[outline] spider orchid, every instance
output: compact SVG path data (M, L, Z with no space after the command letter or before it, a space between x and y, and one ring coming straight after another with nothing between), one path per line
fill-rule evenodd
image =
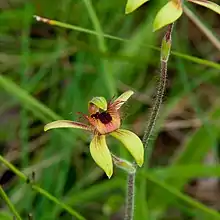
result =
M122 143L127 149L134 158L136 162L139 166L142 166L144 159L144 150L143 145L141 141L137 135L130 131L120 128L121 124L121 119L119 110L122 105L128 100L133 93L133 91L129 90L124 93L117 98L113 101L107 102L104 97L94 97L88 104L88 110L89 114L84 116L88 122L88 124L84 124L84 123L66 120L60 120L49 123L44 128L45 131L56 128L76 128L86 130L92 133L93 137L90 143L90 152L92 157L98 166L99 166L105 171L106 175L110 178L113 173L113 166L111 152L110 152L106 143L106 136L110 135L122 142Z

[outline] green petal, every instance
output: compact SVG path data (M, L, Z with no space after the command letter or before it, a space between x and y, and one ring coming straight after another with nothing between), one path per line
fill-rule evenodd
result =
M130 96L134 94L135 93L131 90L129 90L125 92L118 97L114 102L114 103L118 103L116 105L116 109L119 109L130 97Z
M107 102L105 98L103 97L94 97L93 99L89 101L89 105L91 103L98 107L99 108L105 111L107 110Z
M87 130L91 130L89 126L85 124L78 122L67 120L60 120L56 121L49 123L44 126L44 131L45 131L56 128L77 128Z
M212 10L217 13L220 14L220 6L213 2L208 1L204 0L187 0L194 3L205 7Z
M112 175L113 171L113 166L111 154L107 146L105 138L105 135L95 135L90 144L90 151L91 155L98 166L100 166L105 172L109 179Z
M122 129L119 129L109 134L121 141L125 146L134 158L139 166L142 166L144 159L144 148L142 142L137 135L130 131Z
M132 12L142 5L143 4L148 1L150 0L128 0L126 6L125 13L127 14Z
M176 2L170 1L164 6L160 9L155 18L153 25L153 30L155 31L167 25L172 23L178 19L182 14L183 10L182 9Z

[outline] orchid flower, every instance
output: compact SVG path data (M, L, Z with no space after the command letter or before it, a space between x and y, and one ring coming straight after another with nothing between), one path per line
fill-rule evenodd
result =
M183 6L184 0L171 0L161 8L157 14L154 20L153 27L154 31L174 22L175 21L182 15L183 11ZM205 7L212 10L217 13L220 14L220 6L217 4L213 2L206 0L188 0L186 1L191 2ZM128 0L126 6L125 12L127 13L131 13L142 5L149 0Z
M120 128L121 124L121 119L119 110L122 105L128 100L133 93L134 92L130 90L125 92L116 99L112 101L107 102L104 97L94 97L88 104L88 110L89 114L84 116L88 123L86 124L79 122L72 121L66 120L61 120L55 121L45 125L44 129L45 131L56 128L76 128L86 130L92 133L93 137L90 143L90 152L92 157L98 166L99 166L105 171L106 175L110 178L113 173L113 168L112 157L106 142L106 136L110 135L119 140L127 149L134 158L136 162L139 166L142 166L144 159L144 150L142 142L137 135L130 131Z

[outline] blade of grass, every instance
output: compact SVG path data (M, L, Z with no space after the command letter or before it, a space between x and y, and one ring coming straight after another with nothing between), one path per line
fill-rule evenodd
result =
M62 196L57 193L57 191L59 183L65 181L65 178L62 177L61 170L59 173L59 177L58 179L54 178L54 175L59 165L54 165L54 166L43 170L41 182L42 189L43 188L48 191L55 196L59 198ZM58 62L53 65L51 69L52 73L49 77L49 81L47 86L48 86L50 94L48 102L48 106L52 109L56 109L59 104L59 89L57 88L57 84L53 84L53 81L59 81L60 79L60 66L59 62ZM49 143L45 149L42 157L45 159L49 157L53 153L54 149L56 149L63 145L67 145L67 147L65 147L65 151L68 150L70 154L66 154L66 159L65 161L68 165L68 158L69 158L71 154L72 149L73 148L68 146L65 139L59 139L61 138L55 134L57 133L53 133L52 132L50 140L49 138ZM35 209L35 215L37 219L43 218L44 219L47 212L45 211L42 215L41 210L50 210L50 215L52 219L56 219L58 217L54 217L52 212L51 211L53 208L52 204L44 197L38 202L38 203ZM64 50L63 49L65 44L65 40L61 39L60 35L59 35L54 49L56 52ZM53 188L51 188L51 182L53 182ZM74 140L74 134L71 139ZM62 167L59 168L62 170Z
M220 42L216 36L214 35L213 31L209 30L204 24L205 23L201 21L196 14L192 11L186 6L184 6L184 12L191 21L192 19L192 21L209 40L213 45L214 46L220 51Z
M99 35L97 32L89 29L83 28L78 26L65 23L54 20L51 20L47 19L44 21L45 18L41 18L40 16L35 16L35 19L38 21L42 21L48 23L48 24L56 26L73 30L78 31L89 34L95 35ZM171 55L172 54L186 60L188 60L195 63L207 66L218 69L220 70L220 64L207 60L192 56L175 51L171 51ZM124 42L130 42L130 40L114 36L107 34L103 34L103 36L110 39L119 41ZM142 47L145 47L153 49L159 52L161 48L150 45L145 44L141 44Z
M99 197L99 196L104 194L107 195L117 189L124 190L124 184L123 184L121 179L117 178L109 180L101 182L103 183L96 184L92 186L87 189L83 189L75 191L72 191L66 195L64 200L66 204L67 204L70 206L82 205L86 203L84 202L92 201ZM54 211L57 213L58 213L61 211L60 207L56 207L58 208Z
M0 186L0 194L2 198L5 202L13 214L15 218L16 217L17 220L22 220L21 216L19 214L14 206L11 202L7 195L3 189L1 185Z
M75 135L72 135L72 143L66 143L66 141L62 139L61 139L55 135L53 135L51 140L50 141L50 149L49 151L53 152L54 147L57 146L65 146L65 147L62 151L66 155L64 161L62 161L51 169L48 169L47 173L51 173L49 174L48 175L48 182L47 184L49 188L50 186L51 179L54 180L54 170L59 170L59 181L56 182L53 192L54 195L59 198L63 196L65 186L66 182L68 179L69 170L71 166L72 153L72 149L73 143L76 139ZM72 104L72 101L77 98L74 93L71 97L72 100L68 98L70 94L76 88L72 88L72 83L70 83L70 89L66 89L62 95L61 99L60 99L63 104L62 112L65 117L65 114L68 118L68 114L70 109L74 112L77 111ZM56 107L57 103L56 101L58 97L59 93L59 91L55 87L52 92L51 101L50 99L51 105L49 106L54 107ZM51 207L48 211L44 213L44 217L45 216L49 215L52 219L56 219L57 217L55 211L56 207ZM59 65L55 65L53 69L53 75L56 75L59 79ZM65 43L61 41L63 41L64 40L60 40L58 41L59 47L64 47ZM62 6L66 8L69 2L65 2L66 6ZM72 184L74 185L74 181Z
M17 95L16 96L28 109L32 110L34 109L38 111L34 112L41 118L46 121L48 122L51 120L49 119L56 120L61 118L50 109L44 105L39 102L31 96L24 90L22 89L5 76L1 75L0 76L0 85L8 92L13 95Z
M217 137L217 131L215 125L209 126L208 124L208 130L212 131L211 137L208 131L207 133L207 127L202 127L190 137L189 138L190 141L185 143L184 150L180 152L173 165L172 166L183 164L200 162L211 146L215 146L215 141ZM149 200L149 203L152 210L152 213L154 208L158 218L163 215L165 207L167 207L168 203L172 201L175 198L170 196L164 190L160 190L154 189L152 195ZM181 179L181 176L178 175L178 178L170 177L169 175L166 177L164 177L164 180L171 185L175 186L177 189L181 189L187 180ZM203 116L205 121L219 120L218 117L214 119L212 115L216 115L218 111L218 103L205 117ZM189 82L188 85L191 89L184 90L183 89L181 93L189 94L191 90L193 90L191 82ZM171 105L167 108L172 110L174 106L172 108ZM159 197L165 198L162 200L158 200ZM199 77L203 79L203 76ZM174 99L178 98L176 96ZM198 147L195 146L200 146Z
M56 204L61 207L73 216L80 220L85 220L85 218L78 213L69 206L62 202L58 199L46 191L36 184L30 183L28 184L31 184L32 189L39 193L48 199ZM27 183L30 181L28 177L27 177L19 170L12 164L10 163L6 160L0 154L0 161L6 166L13 172L22 180L26 183Z
M176 197L184 201L188 204L195 208L196 208L201 211L205 214L206 214L212 219L220 219L220 215L216 210L208 208L208 207L186 195L182 193L177 189L171 186L163 181L162 181L158 179L154 176L149 173L146 173L146 178L160 187L164 189L168 192L172 194Z
M201 111L195 97L195 93L189 96L192 106L200 119L203 123L203 127L199 129L199 133L196 136L192 135L195 138L191 144L186 144L183 150L179 152L177 157L174 160L171 166L182 164L187 164L199 162L204 158L210 148L215 146L218 133L214 125L210 125L210 120L213 120L209 113L207 118ZM163 214L168 204L172 201L173 197L171 198L167 195L165 191L162 192L158 191L151 194L155 196L151 200L153 207L160 206L160 211L157 212L157 217ZM177 65L179 76L180 81L183 86L183 90L189 95L193 89L189 81L183 64L181 60L177 60ZM181 189L187 181L187 179L177 178L176 179L168 176L163 178L179 190ZM166 199L164 199L158 202L157 203L156 199L159 195ZM177 47L180 44L174 42ZM216 111L216 105L212 111ZM195 146L199 145L199 149ZM176 35L176 39L178 39Z
M196 178L215 177L220 177L220 166L209 166L198 164L187 164L185 165L179 165L162 168L158 167L159 168L153 168L149 170L150 173L163 179L164 178L169 176L171 178L176 178L176 179L180 177L180 179L189 179ZM181 176L179 175L181 172Z
M209 129L213 132L211 137L207 132L207 128L203 127L200 128L190 136L189 137L182 147L183 147L181 152L176 157L172 164L172 166L180 165L182 164L199 163L204 157L212 146L214 146L216 143L217 138L220 136L220 131L219 126L217 127L214 125L210 125ZM151 208L160 206L160 212L158 212L158 215L160 215L164 212L164 208L173 200L173 197L168 196L166 192L167 191L165 191L156 190L152 192L152 196L150 199L149 203L151 204ZM170 175L169 175L164 178L164 180L169 184L175 186L175 188L180 189L184 186L187 180L183 178L181 180L181 176L178 175L179 178L177 179ZM209 119L210 120L220 120L220 111L219 104L215 104L217 105L208 113ZM155 198L162 197L167 199L163 199L163 201L157 199Z
M3 220L11 220L12 218L12 217L9 213L1 211L0 212L0 219Z
M90 18L96 31L97 35L96 34L97 38L98 44L100 51L105 52L107 52L108 51L103 34L103 32L98 18L92 3L90 0L83 0L87 10ZM116 85L114 81L114 77L113 77L111 69L112 69L110 62L106 59L103 59L102 64L102 68L101 75L102 77L103 75L106 86L108 89L109 94L111 97L115 95L116 93Z
M55 113L49 108L37 100L33 97L26 91L17 85L7 77L0 75L0 86L4 89L10 94L14 97L19 100L20 103L32 112L40 119L46 123L55 120L63 119L60 116ZM63 135L66 139L72 143L72 140L71 135L68 135L68 132L54 131L56 132ZM79 132L75 130L71 129L70 132L72 132L77 136L79 136L79 134L81 138L87 140L86 136L79 133ZM43 126L42 129L43 131Z
M21 84L25 89L28 84L30 72L29 60L30 58L29 40L30 30L31 20L33 12L32 7L30 4L26 4L25 6L23 20L22 18L23 27L21 39L21 49L22 51L21 60L20 79ZM21 122L20 123L19 135L21 140L21 159L22 167L27 167L29 163L29 152L28 154L29 146L28 140L29 134L29 118L27 109L23 108L21 108L20 117ZM22 208L26 210L31 210L32 202L32 195L31 190L28 186L26 189L26 198L18 205L22 205Z

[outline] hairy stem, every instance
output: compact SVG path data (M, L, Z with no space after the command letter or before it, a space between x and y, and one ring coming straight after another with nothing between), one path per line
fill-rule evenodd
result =
M135 180L136 174L134 173L130 173L128 174L127 187L127 193L126 204L125 215L124 220L133 220L134 210L134 204L135 188Z
M149 144L157 118L159 112L162 104L163 98L165 91L166 87L167 75L167 65L169 57L171 45L171 37L173 26L173 24L170 24L168 27L167 31L162 41L161 52L161 62L160 66L161 66L160 76L160 80L158 86L155 102L154 102L152 110L150 115L149 120L144 133L143 140L144 147L147 148Z
M160 56L161 64L161 68L159 85L158 86L156 98L154 103L146 129L144 133L143 140L144 147L147 148L153 131L162 102L166 87L167 73L167 65L170 53L171 45L171 38L173 27L173 23L168 26L167 32L162 40L161 51L161 58ZM133 220L134 212L134 206L135 188L135 184L136 172L132 173L128 173L127 188L127 195L126 200L125 215L124 220ZM134 166L136 170L137 166L135 162ZM147 150L149 151L148 158L151 151Z

